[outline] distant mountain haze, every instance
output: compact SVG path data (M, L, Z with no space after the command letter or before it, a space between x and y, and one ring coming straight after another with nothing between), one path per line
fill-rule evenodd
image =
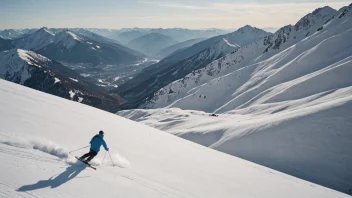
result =
M179 42L170 37L162 34L156 33L151 33L137 38L129 42L126 46L127 46L132 49L139 51L149 56L153 57L157 56L155 55L160 52L160 50L171 46Z

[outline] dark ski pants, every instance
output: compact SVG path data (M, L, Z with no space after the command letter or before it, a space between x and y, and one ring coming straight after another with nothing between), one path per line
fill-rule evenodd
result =
M89 150L91 151L83 155L80 159L85 160L85 158L89 158L85 161L90 162L98 153L92 150Z

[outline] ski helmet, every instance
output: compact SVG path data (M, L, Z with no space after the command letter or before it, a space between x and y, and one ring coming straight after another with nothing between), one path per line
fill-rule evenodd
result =
M104 135L104 131L100 130L99 133L99 134Z

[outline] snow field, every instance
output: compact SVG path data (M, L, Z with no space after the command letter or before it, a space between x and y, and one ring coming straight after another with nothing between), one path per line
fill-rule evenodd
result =
M0 125L0 134L3 142L13 138L39 137L45 140L53 140L52 148L62 148L66 151L76 149L89 143L91 137L99 130L105 130L105 139L113 156L117 152L123 154L132 165L128 168L122 168L107 166L101 166L95 171L79 164L71 164L58 157L39 150L18 147L0 143L0 194L4 197L62 197L66 198L77 197L187 197L324 197L346 197L346 195L293 177L229 155L184 140L158 130L94 108L39 92L16 84L0 80L0 95L2 99L0 103L1 114ZM49 146L45 143L40 149L50 152L54 149L42 149ZM98 154L97 159L103 159L103 151Z

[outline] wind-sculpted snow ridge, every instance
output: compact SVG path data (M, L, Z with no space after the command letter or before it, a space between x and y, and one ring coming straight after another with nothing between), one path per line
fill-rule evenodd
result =
M98 196L107 198L114 197L151 197L155 198L180 197L188 198L195 197L209 198L218 197L226 198L241 197L256 197L267 198L286 197L290 198L303 197L340 198L347 197L343 194L258 165L193 143L152 128L91 107L60 98L37 91L9 82L0 80L1 111L0 128L1 141L5 137L40 137L46 140L52 140L62 148L77 149L88 144L89 140L100 130L105 130L105 138L115 164L117 160L114 156L115 152L121 153L129 159L131 166L126 169L110 166L107 155L103 164L98 166L97 171L92 170L82 163L70 163L57 157L37 150L0 144L0 196L7 197L57 197L68 198L77 197L94 198ZM101 161L104 157L103 149L96 158ZM74 153L78 156L88 151L83 149Z

